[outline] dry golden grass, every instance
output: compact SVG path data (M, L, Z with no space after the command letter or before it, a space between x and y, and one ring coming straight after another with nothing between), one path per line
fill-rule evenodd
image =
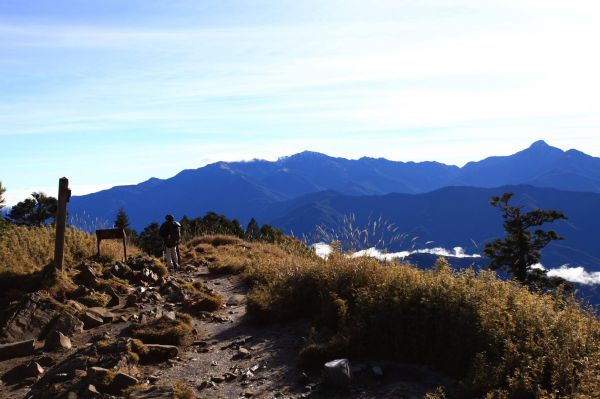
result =
M27 274L40 270L52 261L54 254L55 231L52 226L32 227L9 225L6 231L0 239L0 274L7 273L20 275ZM96 240L95 235L72 228L67 228L66 233L64 255L64 261L66 265L72 265L96 253ZM102 241L101 254L109 260L121 260L123 255L121 243L116 241ZM135 256L141 254L140 248L128 243L128 255Z
M286 251L274 245L234 241L230 244L210 245L210 240L204 239L189 249L187 255L201 262L208 262L219 270L225 265L242 274L253 287L247 299L247 310L251 318L263 321L303 318L311 320L314 328L304 356L318 362L333 356L394 359L432 365L459 379L461 395L466 398L593 398L600 397L600 322L591 310L582 309L576 301L532 292L518 284L500 280L491 272L453 272L444 260L440 260L437 269L426 271L396 263L383 264L369 257L352 259L337 255L325 261L313 256Z

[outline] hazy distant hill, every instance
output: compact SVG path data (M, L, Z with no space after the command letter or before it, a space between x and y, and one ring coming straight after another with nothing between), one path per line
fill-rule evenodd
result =
M448 187L428 193L418 194L403 194L397 193L378 196L350 196L330 191L313 194L274 205L261 215L266 221L298 236L314 234L314 225L324 225L328 231L336 230L344 216L355 215L354 225L362 229L369 224L369 220L381 218L397 227L399 232L408 234L406 240L385 246L392 252L409 248L413 243L413 237L418 248L424 248L427 241L433 241L428 247L437 246L448 248L462 246L469 252L481 252L485 243L503 235L501 212L489 204L490 197L509 191L517 193L512 202L526 210L539 208L561 210L568 216L568 220L556 222L552 227L564 236L565 240L553 243L544 250L544 263L551 268L567 263L584 266L589 270L600 271L600 247L597 233L600 229L600 194L523 186L505 186L497 188ZM393 234L388 233L387 243Z
M202 215L210 210L225 214L244 223L257 214L269 214L271 207L278 202L292 200L308 194L331 190L344 194L356 196L396 193L425 193L444 187L457 185L483 187L493 187L510 184L528 184L541 187L551 187L567 190L600 192L600 160L575 150L563 151L540 141L525 150L510 156L488 158L478 162L472 162L461 168L434 162L397 162L384 159L364 158L353 160L331 157L315 152L304 152L272 162L258 160L247 162L220 162L193 170L186 170L169 179L152 179L137 185L117 187L89 195L73 197L69 206L69 213L84 224L90 225L96 219L112 222L119 208L124 207L134 228L141 229L153 220L160 221L168 211L179 217L185 214L191 217ZM323 213L324 218L332 216ZM320 211L312 208L311 212Z

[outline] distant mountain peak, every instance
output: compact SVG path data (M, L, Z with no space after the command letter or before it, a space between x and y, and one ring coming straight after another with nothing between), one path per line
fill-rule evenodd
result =
M544 140L538 140L531 144L530 149L543 148L550 148L551 146L547 144Z

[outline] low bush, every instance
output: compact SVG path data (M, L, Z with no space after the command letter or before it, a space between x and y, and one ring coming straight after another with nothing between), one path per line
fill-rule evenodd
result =
M395 263L383 264L371 258L348 258L337 255L326 261L298 256L270 257L256 257L244 272L245 279L255 285L247 297L247 310L250 317L264 322L308 318L321 333L321 339L310 343L301 351L301 360L306 364L321 364L324 358L335 356L391 359L432 365L459 379L462 397L489 397L508 398L600 397L600 323L591 310L584 309L573 299L532 292L519 284L499 280L493 272L452 271L444 260L439 260L437 269L426 271Z
M188 315L184 313L176 313L176 319L172 320L166 317L154 320L142 325L134 326L131 329L131 335L146 344L180 345L186 342L186 338L190 335L192 328L192 318Z

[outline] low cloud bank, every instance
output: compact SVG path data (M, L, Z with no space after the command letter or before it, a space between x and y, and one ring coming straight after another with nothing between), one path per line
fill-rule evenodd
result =
M371 248L353 253L352 257L368 256L383 260L403 259L413 254L430 254L438 256L461 258L480 258L480 254L466 254L462 247L454 247L452 251L439 247L430 248L407 251L403 251L392 253L385 253L375 248ZM321 242L314 244L311 246L315 251L318 256L325 258L329 256L332 250L330 245Z
M549 269L546 274L550 277L559 277L564 279L570 282L578 283L586 285L595 285L600 284L600 272L587 272L582 266L576 267L571 267L568 265L564 265L559 268L553 269Z

